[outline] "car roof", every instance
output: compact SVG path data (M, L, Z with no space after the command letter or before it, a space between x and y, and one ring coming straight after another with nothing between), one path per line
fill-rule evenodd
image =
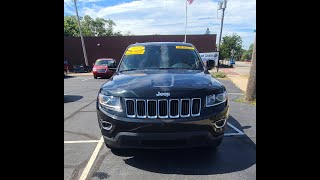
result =
M156 45L165 45L180 46L192 46L194 45L190 43L178 42L146 42L142 43L137 43L129 45L131 46L141 46Z

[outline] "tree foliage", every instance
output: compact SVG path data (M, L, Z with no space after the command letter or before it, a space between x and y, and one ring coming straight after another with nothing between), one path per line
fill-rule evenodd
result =
M64 19L64 36L67 37L74 37L79 36L79 28L78 23L76 17L77 16L65 16Z
M226 59L231 58L231 50L233 49L235 50L234 57L235 59L239 59L242 53L242 40L240 36L236 34L231 35L233 36L226 36L222 38L222 41L220 51L220 59Z
M83 36L106 36L121 35L121 31L114 32L114 26L116 26L115 22L112 20L106 20L102 18L98 18L94 19L87 15L83 17L79 17L81 25L81 28ZM64 36L67 37L79 37L80 35L78 23L76 16L65 16L64 19Z
M241 58L245 60L246 59L251 59L252 54L253 50L253 42L249 47L249 49L244 51Z

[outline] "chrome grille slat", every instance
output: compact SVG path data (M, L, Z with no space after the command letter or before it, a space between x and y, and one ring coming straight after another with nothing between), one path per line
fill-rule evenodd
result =
M179 116L179 108L180 110L179 103L180 105L179 100L180 99L170 99L169 102L169 110L170 108L169 114L170 118L178 118Z
M201 98L192 98L191 101L191 116L199 116L201 111Z
M136 102L136 107L137 117L140 118L146 118L146 111L147 113L146 106L147 108L145 100L137 99Z
M183 117L189 117L190 115L190 106L191 108L190 103L190 99L181 99L181 103L180 108L181 108L180 112L180 116Z
M126 108L126 113L128 117L135 117L135 100L133 99L127 99L125 100Z
M181 99L157 99L159 100L153 99L125 99L125 105L127 117L133 118L137 117L138 118L148 118L152 119L157 118L180 118L178 117L184 118L192 116L199 116L201 111L201 98L192 98L190 99L186 98Z
M160 99L162 100L158 100L158 117L161 118L168 118L169 107L168 104L168 100L164 99Z
M157 118L157 101L155 100L147 100L147 112L148 118Z

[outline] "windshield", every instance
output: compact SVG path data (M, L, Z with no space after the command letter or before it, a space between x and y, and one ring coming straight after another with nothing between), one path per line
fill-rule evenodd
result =
M95 63L95 65L104 66L109 66L114 64L116 62L113 60L97 60Z
M147 46L132 46L126 51L118 71L148 69L184 69L203 70L202 63L198 56L194 47L188 46L161 45L151 45Z

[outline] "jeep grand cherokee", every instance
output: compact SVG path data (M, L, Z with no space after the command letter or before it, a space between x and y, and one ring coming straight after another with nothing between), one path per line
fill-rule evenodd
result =
M224 133L225 125L228 117L229 109L227 94L226 89L223 84L211 76L201 60L198 52L192 44L188 43L166 42L154 42L152 43L138 43L130 45L126 50L121 60L117 70L112 78L102 85L99 91L96 104L98 121L105 143L110 148L175 148L200 146L209 147L216 147L221 143Z

